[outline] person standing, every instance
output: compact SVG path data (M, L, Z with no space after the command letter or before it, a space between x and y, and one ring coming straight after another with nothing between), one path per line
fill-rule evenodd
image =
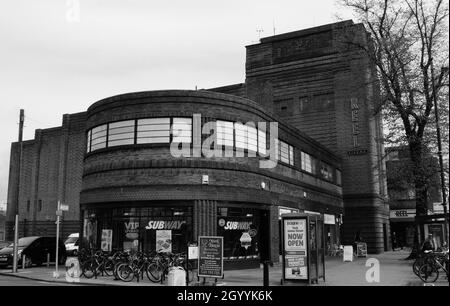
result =
M393 232L392 235L392 245L393 251L395 251L397 247L397 241L396 232Z
M430 233L427 238L422 245L421 251L423 252L428 251L434 251L435 249L435 245L433 237L433 234Z

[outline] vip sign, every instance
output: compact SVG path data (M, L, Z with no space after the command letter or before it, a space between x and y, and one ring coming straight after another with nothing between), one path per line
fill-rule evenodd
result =
M125 222L125 233L127 238L132 240L137 239L138 235L139 227L139 222L131 221L129 222Z
M146 229L155 230L164 230L162 229L169 230L178 230L187 222L185 221L149 221L148 225L145 227Z

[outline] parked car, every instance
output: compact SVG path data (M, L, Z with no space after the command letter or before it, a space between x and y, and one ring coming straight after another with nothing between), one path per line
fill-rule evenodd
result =
M32 236L30 237L23 237L18 240L18 265L22 266L23 255L25 255L25 266L30 267L34 264L41 265L47 261L47 254L50 254L50 261L54 263L56 255L56 237L48 237ZM13 264L13 257L14 245L10 243L10 245L0 250L0 267L5 267ZM60 238L59 245L59 263L64 265L66 257L66 251L62 240Z
M5 247L6 247L12 243L11 241L0 241L0 250L4 248Z
M66 252L67 256L77 256L79 247L79 234L77 233L73 233L69 235L67 239L64 243L65 244Z

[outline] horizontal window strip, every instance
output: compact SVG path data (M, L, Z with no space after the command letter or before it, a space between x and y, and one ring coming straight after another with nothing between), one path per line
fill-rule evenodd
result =
M134 133L125 133L127 134L123 134L109 135L108 139L108 143L113 140L128 139L130 139L134 140Z
M168 130L164 131L152 131L138 132L137 134L137 138L158 137L169 137L170 133L170 131Z
M137 138L137 144L154 143L169 143L170 139L170 137L150 137L152 138L147 137L143 137L141 138Z
M132 139L123 139L113 140L108 142L108 147L123 145L133 145L134 143L134 138Z
M126 121L121 121L117 122L109 123L109 129L119 128L128 127L134 127L135 123L135 121L133 120L128 120Z

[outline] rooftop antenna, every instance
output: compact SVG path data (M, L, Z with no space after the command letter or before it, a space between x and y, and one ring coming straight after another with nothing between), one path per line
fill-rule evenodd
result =
M273 18L273 33L274 37L276 34L275 21Z
M257 28L256 30L258 33L259 36L258 39L259 41L261 37L261 33L265 31L261 28Z

